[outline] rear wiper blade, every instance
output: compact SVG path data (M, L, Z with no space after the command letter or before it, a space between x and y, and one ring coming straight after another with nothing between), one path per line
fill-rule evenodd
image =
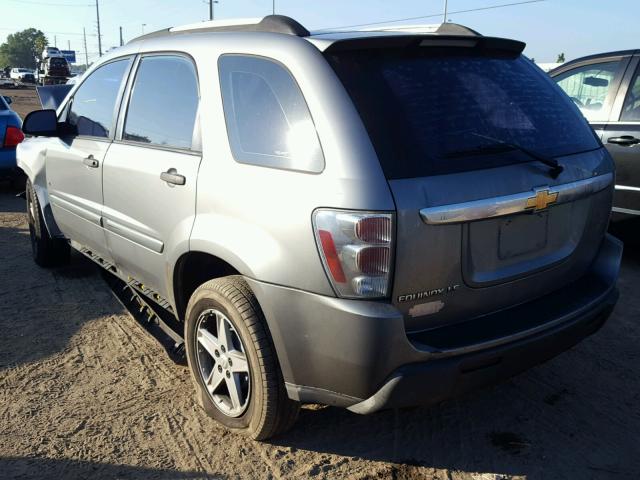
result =
M459 150L448 152L444 155L444 158L450 158L448 159L463 157L467 156L482 155L486 155L496 153L500 153L517 150L516 148L510 145L505 144L501 143L494 143L489 145L482 145L474 147L467 149Z
M537 161L538 161L550 167L549 173L552 178L556 179L565 168L556 160L525 148L519 145L508 142L492 137L473 132L470 134L496 143L495 148L499 145L512 150L516 150L521 152Z

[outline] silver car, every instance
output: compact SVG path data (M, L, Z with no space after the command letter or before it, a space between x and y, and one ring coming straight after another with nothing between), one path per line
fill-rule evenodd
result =
M504 379L566 350L602 326L616 302L621 243L607 234L615 173L611 158L570 99L524 55L522 42L485 36L453 23L413 32L310 32L289 17L272 16L251 22L209 23L173 28L140 37L97 62L71 90L57 110L31 112L23 126L30 138L19 146L19 164L29 177L27 201L34 260L44 267L66 262L71 245L166 310L178 323L200 403L220 423L260 440L290 428L302 402L345 407L357 413L438 402L472 389Z

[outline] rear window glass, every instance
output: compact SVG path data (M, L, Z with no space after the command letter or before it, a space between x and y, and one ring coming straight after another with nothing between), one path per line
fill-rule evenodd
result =
M330 56L330 61L352 98L365 124L387 177L391 179L443 174L493 167L519 162L531 161L530 157L518 150L491 153L487 148L498 141L514 144L544 155L555 157L599 148L599 143L576 107L546 75L521 56L516 57L492 53L471 55L462 49L430 49L383 49L339 52Z
M50 61L50 65L54 67L61 67L66 66L67 63L65 59L61 58L51 58Z
M275 61L261 57L233 55L222 55L219 61L220 80L222 89L224 110L230 144L234 157L238 162L262 166L318 173L324 169L324 159L315 127L305 100L299 87L289 71Z

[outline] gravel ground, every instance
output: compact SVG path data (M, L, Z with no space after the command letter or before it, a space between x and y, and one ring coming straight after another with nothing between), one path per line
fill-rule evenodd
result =
M22 88L14 88L10 89L4 88L0 89L0 95L8 96L12 98L13 102L10 107L17 112L23 120L29 112L41 108L34 85L29 85Z
M32 264L22 199L0 192L0 389L0 478L34 478L348 478L361 479L410 478L463 479L532 478L638 478L640 474L640 302L636 289L640 281L640 250L627 249L620 281L621 299L612 317L601 331L559 357L504 384L429 409L421 408L360 416L336 408L305 407L293 431L268 443L257 443L229 433L210 420L196 404L187 370L171 362L161 347L116 302L94 266L77 255L68 268L47 271Z

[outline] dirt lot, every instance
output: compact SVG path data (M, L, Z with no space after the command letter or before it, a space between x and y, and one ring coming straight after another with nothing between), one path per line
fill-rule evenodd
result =
M41 108L41 106L36 93L35 86L28 86L24 88L6 89L7 88L0 89L0 95L8 96L12 98L13 102L11 108L17 112L23 120L27 114L32 111Z
M620 283L621 299L609 323L596 335L552 361L499 386L432 408L384 412L366 418L335 408L305 407L293 432L267 443L256 443L228 433L204 415L195 402L187 370L171 362L161 347L119 306L93 265L77 255L69 267L48 271L37 268L31 260L22 200L0 188L0 447L0 478L39 478L330 478L377 479L396 478L478 479L527 478L638 478L640 474L640 315L640 247L627 249ZM16 110L23 116L38 105L33 89L0 91L14 97Z
M558 358L507 383L434 408L384 412L366 418L335 408L305 408L294 431L269 443L256 443L228 433L207 418L194 401L187 370L171 362L161 347L120 307L92 264L77 256L68 268L48 271L32 264L22 200L0 192L0 389L0 477L5 478L342 478L436 478L440 479L551 478L637 478L640 474L640 300L636 292L640 281L640 251L627 251L620 283L622 298L612 318L599 333Z

